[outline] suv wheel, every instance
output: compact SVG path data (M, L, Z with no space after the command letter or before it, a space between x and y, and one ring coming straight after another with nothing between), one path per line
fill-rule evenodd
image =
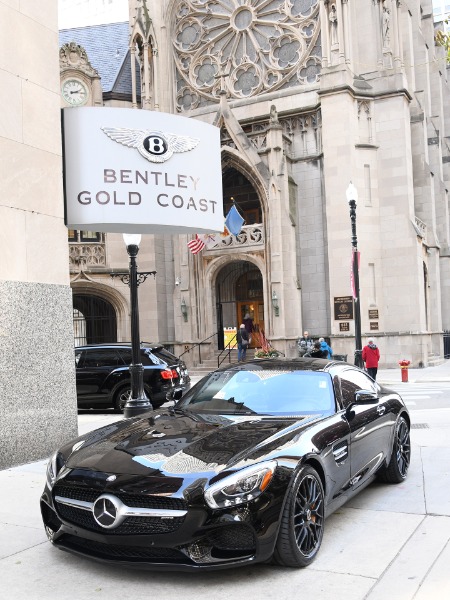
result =
M131 395L131 383L129 382L123 385L122 385L114 392L113 397L113 403L114 411L119 413L123 413L126 403ZM151 402L150 390L148 386L144 385L144 392Z

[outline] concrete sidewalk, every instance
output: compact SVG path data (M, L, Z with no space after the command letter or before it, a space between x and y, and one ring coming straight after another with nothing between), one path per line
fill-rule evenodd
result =
M373 484L326 521L324 541L318 559L307 569L295 570L263 565L210 573L168 573L135 571L124 567L103 565L59 551L46 540L39 512L39 498L44 486L46 460L6 470L0 472L0 566L2 597L14 600L85 600L94 598L111 600L160 598L164 600L196 600L200 597L214 596L215 600L256 598L283 600L298 597L305 599L336 600L450 600L450 412L449 408L412 411L412 461L408 479L400 485ZM442 366L410 371L410 381L425 382L450 381L450 360ZM80 434L122 418L117 415L88 413L79 416ZM399 383L401 378L399 370L379 371L379 382Z
M408 383L414 383L441 382L450 382L450 358L439 365L420 369L416 368L408 369ZM377 375L377 380L382 384L393 384L402 383L401 369L400 367L393 369L379 369Z

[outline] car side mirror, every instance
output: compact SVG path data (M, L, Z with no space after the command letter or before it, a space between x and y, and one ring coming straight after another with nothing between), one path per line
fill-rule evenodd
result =
M353 404L358 405L373 404L378 402L379 398L377 394L371 391L367 390L360 390L355 392Z
M354 400L347 407L345 413L346 418L349 420L355 415L351 408L357 405L366 405L378 403L380 397L375 393L369 390L358 390L354 395Z

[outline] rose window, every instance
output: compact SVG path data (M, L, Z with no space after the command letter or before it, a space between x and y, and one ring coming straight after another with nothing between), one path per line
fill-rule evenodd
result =
M187 110L217 100L221 91L231 98L243 98L262 93L318 81L320 74L319 61L315 58L312 65L310 58L320 55L319 0L181 0L177 7L173 37L177 74L178 106L180 110Z

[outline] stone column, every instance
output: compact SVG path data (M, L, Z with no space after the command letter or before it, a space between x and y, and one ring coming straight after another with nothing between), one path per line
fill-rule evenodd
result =
M398 7L397 0L391 0L392 29L391 37L393 44L394 66L397 67L401 67L402 61L400 53L400 33L399 28Z
M341 64L345 62L345 52L344 37L343 16L343 12L342 5L340 0L336 0L337 20L338 18L337 25L338 38L339 52L339 63Z
M352 62L352 58L353 56L349 33L351 30L351 25L349 15L348 0L342 0L343 4L342 8L343 14L344 41L345 62L348 64Z
M374 21L376 25L375 28L376 37L377 45L377 60L379 68L383 68L383 46L382 23L382 5L379 0L377 4L373 7Z
M321 32L322 59L322 67L326 68L329 66L330 56L329 28L328 15L327 10L325 6L325 0L320 0L320 10Z
M144 64L144 96L142 104L142 108L149 110L150 108L150 86L149 77L150 71L149 66L149 43L145 41L143 46Z
M132 108L137 108L137 103L136 82L136 61L135 54L136 50L134 41L131 42L130 49L131 68L132 90Z
M158 52L157 48L152 48L152 58L153 70L154 78L153 76L154 86L153 92L154 104L154 110L159 111L158 87L159 81L159 74L157 58L158 58Z

